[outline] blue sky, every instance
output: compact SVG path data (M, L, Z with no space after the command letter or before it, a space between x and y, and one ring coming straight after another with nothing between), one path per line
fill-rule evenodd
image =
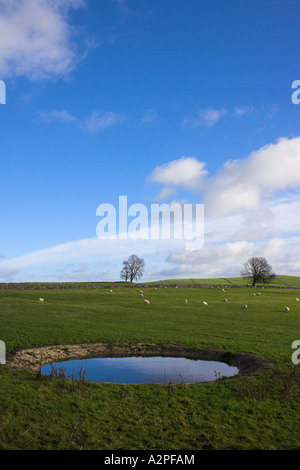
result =
M1 181L0 282L118 280L123 259L135 252L146 260L145 280L182 277L217 277L238 275L242 264L251 256L266 256L277 273L300 275L299 222L300 196L300 107L292 102L292 81L300 79L299 60L300 41L298 19L300 8L298 0L226 0L17 0L0 0L0 79L6 83L6 105L0 105L0 137ZM96 235L96 209L100 204L109 203L117 207L120 194L128 196L128 204L141 203L149 207L154 201L203 203L205 207L205 241L203 249L190 252L174 240L168 242L145 240L99 240Z

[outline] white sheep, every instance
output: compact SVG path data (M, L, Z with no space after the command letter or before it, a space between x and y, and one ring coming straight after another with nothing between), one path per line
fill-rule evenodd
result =
M144 298L144 303L149 304L150 304L150 301L145 299Z
M144 293L141 289L140 292L139 290L140 294L144 294Z
M252 296L255 296L257 294L253 293Z
M223 302L227 302L227 298L225 298L221 301Z
M262 295L260 293L256 293L257 297L258 296Z
M291 308L287 307L286 306L285 311L289 312L291 310L289 309Z
M223 294L225 291L224 287L222 290Z
M110 289L111 294L112 292L114 291Z
M248 308L247 304L245 304L242 306L243 309L247 309Z
M41 302L43 302L45 300L42 298L37 299Z
M297 298L294 299L296 300L294 301L299 302L299 299Z
M188 303L188 300L186 299L184 299L184 303Z
M143 297L145 295L142 293L140 293L140 297Z
M208 303L204 301L202 303L203 306L208 306Z

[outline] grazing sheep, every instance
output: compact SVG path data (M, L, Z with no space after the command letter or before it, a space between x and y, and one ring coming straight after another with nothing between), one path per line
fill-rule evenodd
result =
M258 296L262 295L260 293L256 293L257 297Z
M247 309L247 307L248 309L247 304L245 304L241 307L244 309Z
M144 298L144 303L149 304L150 304L150 301L145 299Z
M139 290L140 294L144 294L144 293L141 289L140 292Z
M221 301L223 302L227 302L227 298L225 298Z
M257 294L253 293L252 296L255 296Z
M297 302L299 302L299 299L297 298L294 300Z
M140 293L140 297L143 297L145 295L142 293Z
M110 290L111 294L113 291L114 290Z
M287 307L286 306L285 311L289 312L291 310L289 309L291 308Z
M208 306L208 303L204 301L202 303L203 306Z
M188 303L188 300L186 299L184 299L184 303Z
M43 302L45 300L42 298L37 299L41 302Z
M225 291L224 287L222 290L223 294Z

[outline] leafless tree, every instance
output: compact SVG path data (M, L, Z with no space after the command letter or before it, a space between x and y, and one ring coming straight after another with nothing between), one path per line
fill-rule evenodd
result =
M268 283L274 279L276 275L272 271L272 266L268 263L266 259L262 257L252 257L247 260L244 264L240 272L242 277L246 277L252 280L252 286L259 282L262 283Z
M127 259L123 261L123 267L120 274L121 279L132 282L135 280L139 280L143 275L144 273L145 263L143 259L138 257L137 255L133 254Z

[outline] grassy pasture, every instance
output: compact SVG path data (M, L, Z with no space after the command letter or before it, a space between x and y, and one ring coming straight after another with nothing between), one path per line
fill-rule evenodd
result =
M278 289L270 287L261 289L227 287L224 294L221 288L181 287L178 281L179 288L169 287L165 288L143 287L144 297L150 300L150 305L145 305L139 294L139 287L125 288L115 287L112 292L107 288L98 289L0 290L0 337L6 344L8 356L18 349L47 345L103 342L122 343L150 342L169 346L173 344L192 347L225 349L233 353L244 352L253 353L271 360L287 374L270 372L255 376L226 379L216 383L189 386L182 384L174 386L99 384L85 383L82 388L70 381L49 377L38 380L37 374L21 371L12 371L6 366L0 366L0 449L252 449L300 449L299 433L300 399L299 392L300 380L296 372L293 384L288 381L291 365L292 342L300 338L300 303L294 302L300 293L297 289ZM241 308L245 302L248 306L247 311ZM208 302L208 307L201 306L204 300ZM38 302L39 297L45 298L45 302ZM290 306L290 312L285 311L286 306ZM260 296L251 296L260 291Z
M211 285L218 286L216 285L235 286L251 286L251 281L246 278L240 277L231 277L225 278L211 278L177 279L172 279L160 281L161 285L186 285L190 286L197 285ZM277 275L271 283L266 285L266 287L274 286L279 287L291 287L300 288L300 277L298 276ZM158 284L158 282L156 281L148 284ZM262 287L259 284L258 287Z

